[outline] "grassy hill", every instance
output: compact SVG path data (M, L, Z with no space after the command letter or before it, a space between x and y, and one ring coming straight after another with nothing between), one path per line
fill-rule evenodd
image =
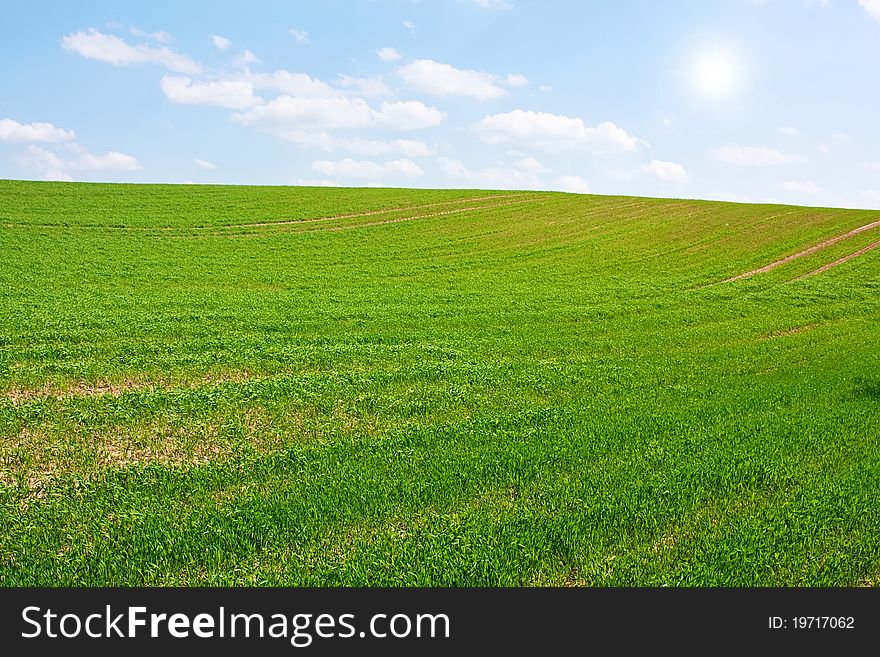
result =
M816 274L798 278L880 240L880 228L869 228L753 276L722 282L880 220L878 212L550 193L43 183L0 181L0 585L791 585L880 584L880 248Z

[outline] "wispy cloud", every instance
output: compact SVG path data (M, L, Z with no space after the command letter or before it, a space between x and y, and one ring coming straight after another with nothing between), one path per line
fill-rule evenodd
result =
M589 184L581 176L573 175L563 175L558 179L557 183L559 191L582 194L589 194L591 191Z
M544 184L538 175L528 165L524 168L519 166L496 166L479 169L471 169L460 160L440 156L437 160L439 169L442 175L469 187L496 189L539 189L544 188Z
M343 96L310 98L281 95L248 111L234 115L233 120L246 125L260 125L274 130L293 129L329 129L378 127L401 131L414 130L437 125L447 116L442 112L419 101L383 102L378 110L373 108L363 99Z
M401 59L401 55L395 48L386 46L380 48L376 51L378 58L382 61L393 61Z
M235 80L196 82L185 76L166 75L160 82L161 89L167 98L173 103L194 105L198 104L213 105L233 109L245 109L261 102L260 98L254 95L253 85L247 81Z
M231 44L230 40L219 35L213 34L215 35L211 35L212 44L219 50L226 50Z
M79 171L131 171L140 169L140 164L133 156L116 151L109 151L103 154L93 154L83 147L75 145L70 147L76 155L71 158L63 158L56 153L35 145L30 145L18 159L19 166L36 171L42 179L68 181L73 180L72 172Z
M249 49L244 49L239 55L235 57L234 62L237 66L243 67L247 67L251 64L260 63L261 60Z
M681 183L685 183L690 182L691 177L682 165L673 162L652 160L641 167L642 171L664 182Z
M321 160L313 161L312 168L319 173L329 176L337 176L349 178L360 178L373 179L396 175L412 178L424 175L424 170L411 160L405 158L382 163L366 160L356 160L347 158L339 161Z
M295 28L288 29L289 34L294 37L296 43L302 45L306 45L310 43L310 37L308 32L304 30L300 30Z
M117 36L102 33L91 28L88 32L77 32L63 37L62 44L64 49L87 58L120 66L138 63L153 63L161 65L177 73L190 74L197 74L203 69L200 64L187 56L177 53L164 46L156 47L145 44L132 45Z
M815 195L823 192L822 188L811 182L793 181L789 181L778 184L776 187L781 191L798 194L807 195Z
M806 158L793 154L786 154L774 149L764 146L725 146L715 150L711 155L717 160L729 164L739 166L762 167L783 165L793 163L804 162Z
M512 5L505 0L472 0L477 6L488 9L503 10L507 10L512 9Z
M880 0L858 0L858 4L863 7L868 14L873 18L879 22L880 22Z
M504 95L505 91L496 82L498 78L487 73L473 70L459 69L448 64L437 62L432 60L420 59L398 67L397 72L407 85L414 89L436 96L457 95L470 96L482 100L494 98Z
M43 122L36 122L23 124L8 118L0 120L0 141L19 142L56 142L71 141L75 139L75 133L71 130L66 130L55 126L51 123Z
M132 27L131 30L132 35L143 38L149 38L164 44L170 44L173 40L170 34L164 31L146 32L136 27Z
M361 95L366 97L377 96L388 96L392 95L392 91L384 81L381 76L377 76L362 78L357 78L346 75L340 75L337 80L336 85L341 88L353 90Z
M612 122L603 122L594 127L587 126L581 118L517 109L510 112L486 116L474 126L474 130L485 144L518 144L537 147L551 151L631 152L638 149L638 140Z

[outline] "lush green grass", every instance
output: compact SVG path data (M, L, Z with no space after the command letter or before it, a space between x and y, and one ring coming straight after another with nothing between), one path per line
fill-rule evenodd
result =
M0 182L0 583L7 585L161 584L390 585L854 585L880 582L880 248L813 278L787 282L877 239L877 229L755 277L727 284L715 283L880 218L871 212L545 193L112 185ZM374 211L388 212L320 221L301 220Z

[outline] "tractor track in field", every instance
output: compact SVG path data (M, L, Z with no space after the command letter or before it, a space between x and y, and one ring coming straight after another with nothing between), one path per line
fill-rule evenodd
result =
M732 282L770 271L780 266L795 260L812 254L853 236L880 226L880 220L878 220L849 231L843 234L828 239L808 248L775 261L756 269L722 280L721 283L727 283ZM806 276L818 273L843 262L875 247L876 243L866 249L829 264L805 275Z
M236 224L228 224L217 226L204 226L194 228L199 230L212 229L220 229L253 228L304 224L370 216L415 210L444 205L450 205L454 203L467 203L493 199L500 199L518 196L517 194L505 194L501 195L491 195L453 200L412 206L360 212L341 215L302 219L284 220Z
M792 279L792 282L822 273L832 268L845 263L862 255L876 248L880 247L880 240L879 240L851 254L842 257L830 263L824 265L812 271Z
M190 226L172 226L154 227L87 224L69 225L49 223L34 224L30 223L12 223L4 222L2 225L8 228L56 228L96 230L124 231L142 233L156 233L190 231L221 231L242 228L254 228L304 224L403 212L460 203L470 203L488 200L509 198L523 195L516 193L508 194L492 194L474 197L452 199L424 204L405 206L326 216L297 219L282 219L267 221L246 223Z
M307 229L299 232L315 232L351 230L436 217L445 216L466 212L502 207L535 203L540 202L541 198L525 197L521 194L504 194L462 199L457 202L470 202L494 199L512 198L517 199L498 203L449 209L425 214L401 217L380 221L357 223L341 226L335 226ZM251 224L237 224L214 228L256 228L282 226L293 226L304 224L323 222L331 220L383 214L393 212L398 210L387 210L349 215L301 220L277 222L266 222ZM450 205L451 201L410 207L404 209L418 209L441 205ZM608 213L604 208L582 215L578 215L574 221L581 219L585 216ZM644 205L643 201L625 204L616 210ZM222 232L211 233L219 236Z
M264 226L251 226L240 232L226 231L218 231L210 233L202 233L198 236L227 236L231 238L244 237L251 237L266 234L256 230L246 230L250 228L268 228L277 227L285 232L306 233L335 232L346 231L429 218L447 216L467 212L539 202L535 199L525 198L527 199L509 201L501 203L463 207L417 215L401 217L386 220L357 223L339 226L324 226L316 227L304 226L302 230L289 231L299 224L306 224L310 222L299 221L282 224L272 224ZM192 239L197 235L176 235L175 237L181 239Z
M365 223L360 223L349 225L314 229L304 232L333 231L337 231L357 229L389 224L398 223L428 218L445 216L472 211L517 205L527 204L535 202L533 199L525 199L493 204L458 208L419 215Z

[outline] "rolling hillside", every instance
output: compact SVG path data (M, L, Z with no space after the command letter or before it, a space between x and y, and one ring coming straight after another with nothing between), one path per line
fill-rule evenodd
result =
M1 181L0 188L0 549L1 585L876 585L880 583L880 225L879 212L534 192L82 184Z

